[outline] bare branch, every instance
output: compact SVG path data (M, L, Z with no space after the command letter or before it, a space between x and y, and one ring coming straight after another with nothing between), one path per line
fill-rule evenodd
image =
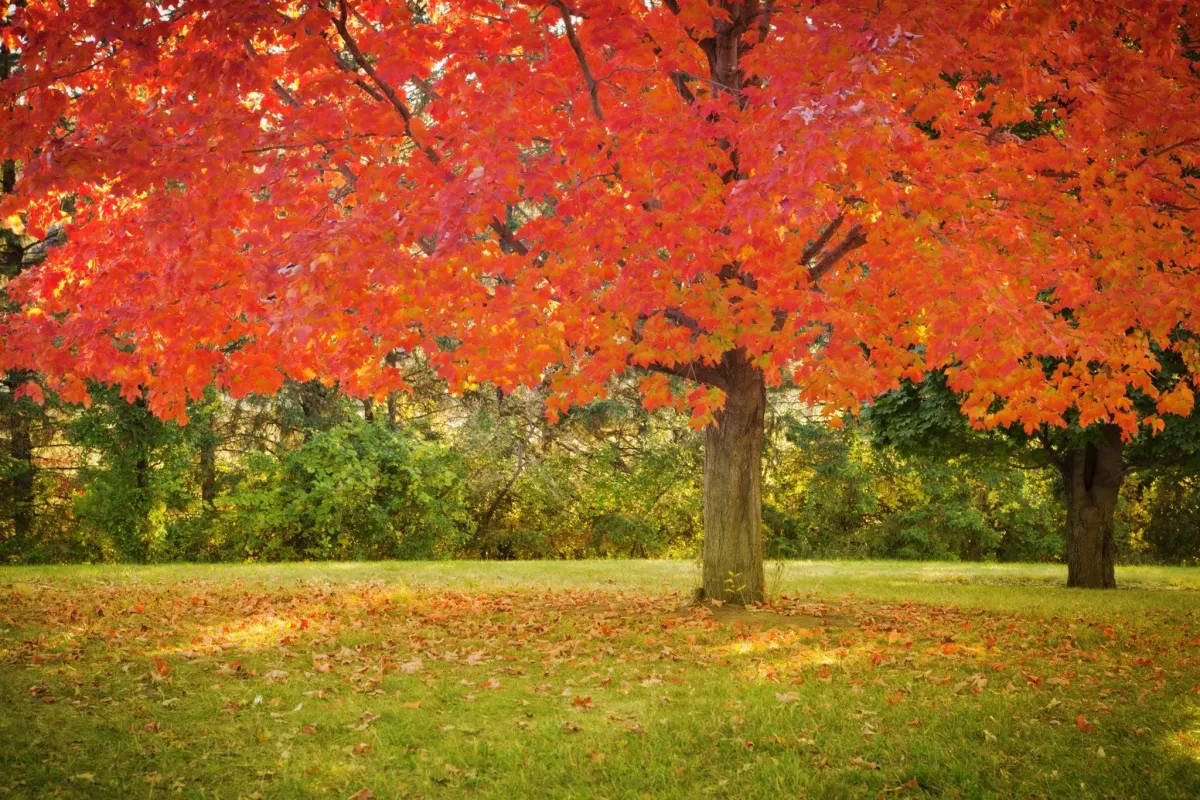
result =
M758 36L759 42L764 42L768 38L770 31L770 23L772 14L774 10L774 0L764 0L758 18Z
M380 137L384 135L373 133L363 133L354 135L321 139L315 139L310 142L301 142L261 146L253 148L243 149L241 152L246 154L311 148L316 147L323 147L330 144Z
M358 87L375 100L382 103L387 102L386 98L365 81L360 79L356 79L353 84Z
M1062 457L1056 450L1050 440L1047 425L1043 424L1037 431L1036 436L1048 460L1055 466L1061 470L1065 467L1065 463Z
M692 361L672 364L657 361L642 367L648 370L718 387L724 388L724 379L720 370L716 367L707 364L698 358ZM704 332L699 323L678 308L670 308L642 316L638 321L639 325L631 330L630 337L634 344L640 344L643 340L639 326L654 315L661 314L676 324L693 331L693 335Z

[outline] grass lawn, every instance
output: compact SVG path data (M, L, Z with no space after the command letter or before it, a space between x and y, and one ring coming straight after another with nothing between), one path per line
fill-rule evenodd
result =
M772 577L773 607L754 611L689 607L685 599L697 573L689 562L559 562L0 568L0 796L25 797L727 797L1200 797L1200 570L1131 567L1117 572L1121 590L1104 593L1067 591L1064 567L883 563L792 563Z

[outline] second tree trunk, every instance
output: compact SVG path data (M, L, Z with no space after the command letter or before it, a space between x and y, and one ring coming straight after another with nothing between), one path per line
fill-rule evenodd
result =
M1115 551L1114 528L1115 511L1122 482L1124 478L1123 445L1118 427L1104 426L1101 444L1088 443L1084 448L1067 452L1063 458L1062 473L1066 497L1066 551L1068 567L1068 586L1082 588L1115 588Z

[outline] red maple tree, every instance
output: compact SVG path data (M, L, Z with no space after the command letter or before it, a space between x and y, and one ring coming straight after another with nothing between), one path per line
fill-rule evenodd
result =
M1180 349L1197 374L1196 333L1200 222L1198 8L1173 2L864 0L841 2L631 0L398 2L394 0L187 0L171 5L113 0L82 3L32 0L4 11L3 46L16 65L0 88L0 156L19 165L18 190L0 203L0 217L35 239L63 224L70 240L7 287L23 309L7 318L0 369L36 367L66 400L85 401L87 379L115 384L175 418L212 381L233 394L274 391L286 376L336 382L348 393L380 396L402 385L386 354L422 348L454 388L487 379L503 389L540 384L550 392L549 415L601 396L613 374L641 368L646 405L685 404L706 432L704 594L737 602L762 599L760 468L766 387L790 382L810 403L842 408L940 366L978 424L1061 424L1067 412L1132 431L1144 423L1127 399L1127 386L1155 393L1153 346ZM1159 397L1159 413L1190 413L1192 391L1184 380ZM1045 357L1080 368L1043 369Z

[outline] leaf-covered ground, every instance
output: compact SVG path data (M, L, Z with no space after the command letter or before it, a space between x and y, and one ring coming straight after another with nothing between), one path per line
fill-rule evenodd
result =
M694 567L681 563L593 562L586 563L289 565L265 567L0 569L0 796L147 797L539 797L854 796L1200 797L1200 574L1184 570L1123 570L1118 592L1084 593L1057 588L1062 568L900 564L791 564L778 582L773 607L754 611L690 607L686 601Z

